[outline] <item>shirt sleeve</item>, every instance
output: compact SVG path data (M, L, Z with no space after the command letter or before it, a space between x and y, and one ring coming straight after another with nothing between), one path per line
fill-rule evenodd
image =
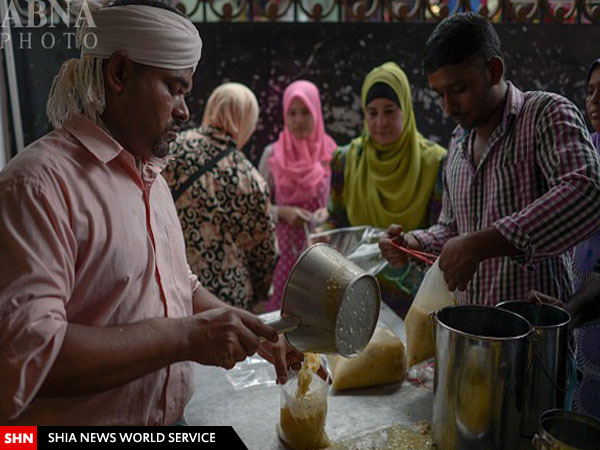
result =
M600 160L594 148L581 113L573 104L565 99L559 99L549 103L541 112L536 122L536 164L549 188L547 192L518 212L495 222L494 227L510 242L523 253L515 258L519 263L528 264L550 257L556 256L574 247L577 243L591 235L600 228Z
M331 186L328 204L328 220L323 224L323 229L327 230L346 227L350 226L343 197L344 189L345 156L344 147L340 147L334 151L330 162L331 172Z
M76 240L69 223L68 209L59 196L44 192L32 181L12 180L0 187L0 254L3 262L0 274L0 381L0 417L10 420L16 418L34 399L54 363L62 345L67 328L66 305L71 295L74 283L76 254Z
M427 252L436 253L440 253L445 243L450 239L457 236L458 234L454 210L449 194L447 173L445 168L449 167L445 160L441 167L445 167L441 170L442 176L437 179L442 184L441 201L441 209L436 223L427 229L411 231L410 233L420 244L422 249ZM439 186L433 189L439 191Z
M254 303L267 299L278 257L278 250L275 232L275 224L272 216L273 214L266 184L253 180L254 191L251 196L252 200L250 211L253 211L254 219L249 222L250 227L249 232L253 239L247 255L249 267L249 271L252 281L254 296Z

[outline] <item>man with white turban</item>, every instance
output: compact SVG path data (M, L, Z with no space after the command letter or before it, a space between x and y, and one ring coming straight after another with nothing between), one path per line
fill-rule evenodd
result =
M0 176L0 254L3 262L0 277L0 424L125 425L178 423L193 389L192 361L229 368L258 350L274 362L280 383L286 378L286 347L275 331L251 314L226 305L204 290L187 264L181 228L167 184L159 174L165 165L170 141L176 137L177 123L190 118L184 97L191 89L193 73L200 58L201 40L194 25L174 10L130 3L97 9L91 22L80 29L81 57L65 63L55 80L48 103L48 116L56 129L29 146L8 164Z

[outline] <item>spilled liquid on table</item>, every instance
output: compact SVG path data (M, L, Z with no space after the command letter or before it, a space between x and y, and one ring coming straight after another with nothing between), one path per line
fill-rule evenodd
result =
M427 422L418 422L414 426L404 425L396 425L368 432L360 436L346 439L332 443L329 449L336 450L426 450L435 448L432 435L431 424Z

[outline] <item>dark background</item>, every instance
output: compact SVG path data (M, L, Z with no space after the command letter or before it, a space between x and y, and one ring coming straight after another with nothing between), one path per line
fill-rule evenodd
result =
M425 136L446 145L453 127L452 123L444 118L420 68L424 45L435 24L417 23L201 23L197 25L203 40L203 54L194 78L193 93L188 103L192 118L188 125L197 125L201 120L205 101L212 90L224 81L236 81L248 85L257 95L261 110L257 131L244 149L250 158L256 163L264 147L276 138L282 126L281 96L286 85L295 79L304 78L315 82L321 91L326 128L339 144L344 144L359 133L362 126L362 115L360 105L360 89L365 75L373 67L389 60L397 62L406 72L410 80L418 127ZM560 93L571 99L584 111L585 105L585 76L588 65L599 56L600 27L596 25L535 24L497 24L496 28L503 43L508 78L523 90L542 89ZM52 80L64 60L78 55L73 38L66 35L75 31L62 25L55 28L29 29L31 48L16 49L16 62L26 145L50 130L45 113L45 105ZM43 33L53 33L55 43L47 34L42 48ZM19 36L16 32L12 39L18 48Z

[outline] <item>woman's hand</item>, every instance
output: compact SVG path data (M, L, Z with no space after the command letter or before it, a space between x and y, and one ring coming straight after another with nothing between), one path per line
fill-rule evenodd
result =
M392 245L392 241L396 244L404 247L416 250L421 250L420 246L417 240L409 234L404 233L402 225L391 224L380 239L379 243L379 247L382 255L392 267L401 267L407 263L407 254L399 250Z
M305 209L299 207L289 206L278 206L278 215L279 219L283 220L291 226L302 227L306 223L310 221L312 217L312 213Z
M327 207L323 207L318 209L312 213L312 218L311 222L314 223L315 226L323 224L328 218L328 214Z

